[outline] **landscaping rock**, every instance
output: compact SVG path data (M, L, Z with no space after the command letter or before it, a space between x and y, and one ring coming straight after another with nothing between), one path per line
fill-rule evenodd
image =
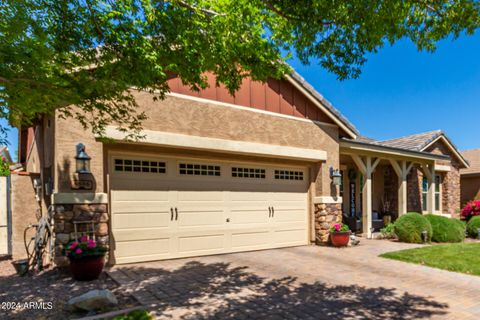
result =
M79 310L88 311L107 310L117 305L118 302L115 296L111 291L107 290L92 290L80 296L75 297L69 300L67 304L70 308Z

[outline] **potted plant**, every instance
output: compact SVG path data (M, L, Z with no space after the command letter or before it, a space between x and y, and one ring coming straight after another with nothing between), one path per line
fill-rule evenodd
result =
M351 233L349 227L345 224L343 224L337 223L330 228L330 238L333 246L336 247L347 247L350 240L350 235Z
M473 200L475 201L471 201L462 209L461 214L461 215L465 220L469 221L471 217L475 216L480 215L480 200Z
M104 258L107 250L106 248L95 241L84 236L77 241L71 242L64 247L64 254L70 259L70 269L75 280L84 281L89 281L97 279L102 272L105 262Z

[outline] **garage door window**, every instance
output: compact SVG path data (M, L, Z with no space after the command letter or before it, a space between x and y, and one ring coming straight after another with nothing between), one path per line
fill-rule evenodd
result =
M162 174L166 173L166 163L159 161L155 161L131 159L114 159L114 167L116 172L132 172L155 173L162 173Z
M179 166L179 171L180 175L211 176L219 176L221 175L220 166L214 165L195 164L187 163L180 163Z
M304 179L304 175L302 171L284 170L275 170L274 172L274 176L276 180L302 180Z
M266 171L265 169L253 168L233 167L232 168L232 177L245 178L265 179L266 177Z

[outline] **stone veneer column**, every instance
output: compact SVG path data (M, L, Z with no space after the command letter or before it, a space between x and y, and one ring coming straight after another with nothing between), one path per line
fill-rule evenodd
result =
M54 261L57 266L64 266L68 263L68 259L62 255L62 250L65 244L75 239L74 228L74 221L82 222L83 221L94 221L96 241L101 244L107 246L109 245L109 218L107 204L100 203L98 204L60 204L54 205L54 227L55 249L55 257ZM83 224L78 226L78 232L85 232L87 227Z
M320 245L324 245L328 244L329 240L329 230L334 224L342 222L342 213L341 204L333 203L320 203L315 205L315 234L316 244Z

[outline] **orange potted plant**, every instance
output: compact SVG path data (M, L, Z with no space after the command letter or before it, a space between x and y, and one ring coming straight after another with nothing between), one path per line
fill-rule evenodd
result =
M341 223L337 223L330 228L330 236L331 242L334 247L347 247L350 240L350 235L351 233L349 227L345 224Z

